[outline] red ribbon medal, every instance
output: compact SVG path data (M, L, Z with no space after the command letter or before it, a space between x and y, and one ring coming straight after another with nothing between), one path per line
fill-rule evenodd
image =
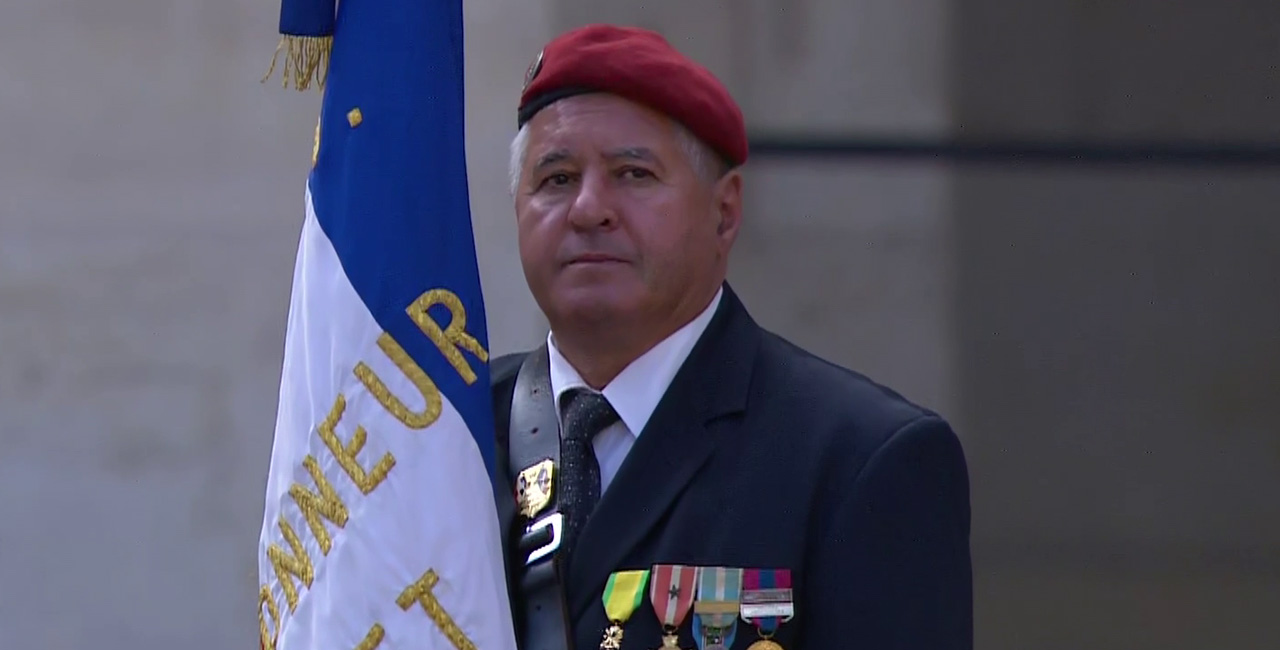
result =
M772 639L779 625L795 616L790 571L786 569L771 570L745 569L743 577L743 589L741 599L741 617L756 627L760 639L751 645L747 650L783 650L781 646Z
M678 649L678 631L691 609L694 601L698 571L697 567L678 565L654 565L651 570L650 587L650 600L664 633L661 650Z

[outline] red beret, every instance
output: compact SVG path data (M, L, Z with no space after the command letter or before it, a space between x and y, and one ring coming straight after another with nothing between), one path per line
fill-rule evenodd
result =
M659 34L644 29L606 25L589 25L564 34L547 44L528 71L518 113L518 123L521 127L540 110L560 99L574 95L595 92L615 94L658 111L678 122L735 166L746 162L748 146L742 112L728 91L713 74L676 50Z

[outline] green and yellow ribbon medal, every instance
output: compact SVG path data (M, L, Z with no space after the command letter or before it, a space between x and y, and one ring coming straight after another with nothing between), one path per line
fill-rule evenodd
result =
M649 569L614 572L608 579L603 596L603 603L610 625L605 631L599 650L620 650L623 637L623 625L631 616L641 603L645 592L645 587L649 577Z

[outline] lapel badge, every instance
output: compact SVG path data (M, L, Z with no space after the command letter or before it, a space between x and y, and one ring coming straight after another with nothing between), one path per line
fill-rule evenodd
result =
M540 72L542 67L545 50L540 50L533 61L527 69L524 78L524 88L526 89L532 82Z
M551 459L547 459L521 471L517 481L517 498L521 514L531 519L546 507L551 502L555 464Z

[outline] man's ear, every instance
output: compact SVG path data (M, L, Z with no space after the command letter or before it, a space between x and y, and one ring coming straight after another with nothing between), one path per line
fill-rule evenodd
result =
M717 181L713 190L713 206L718 216L717 233L730 244L735 239L741 223L742 213L742 188L743 182L739 169L733 169L728 172Z

